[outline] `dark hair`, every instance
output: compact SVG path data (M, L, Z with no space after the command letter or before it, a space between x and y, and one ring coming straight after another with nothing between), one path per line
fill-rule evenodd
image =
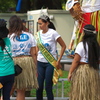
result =
M10 34L15 33L16 35L17 36L18 36L22 33L23 27L22 21L18 16L14 15L9 19L9 32Z
M56 29L53 23L52 22L48 22L50 23L48 26L48 27L53 29L56 30Z
M95 29L96 28L92 25L88 24L89 25L85 25L83 29L84 34L83 39L83 43L85 51L85 52L89 53L88 54L88 62L91 68L92 66L94 69L98 69L99 67L99 60L100 54L99 50L100 52L99 48L100 50L99 45L97 41L97 37L96 39L97 35ZM88 46L88 52L86 50L86 42Z
M55 26L54 25L50 20L50 19L47 15L43 15L39 17L38 20L40 20L40 19L45 23L49 22L48 28L50 28L56 30Z
M26 23L27 22L23 19L22 18L22 23Z
M6 22L8 22L3 19L0 19L0 44L2 51L5 47L5 43L3 39L4 38L6 38L9 32L9 31L6 26L7 25Z
M0 45L2 50L4 50L5 46L5 43L3 39L1 37L0 39Z

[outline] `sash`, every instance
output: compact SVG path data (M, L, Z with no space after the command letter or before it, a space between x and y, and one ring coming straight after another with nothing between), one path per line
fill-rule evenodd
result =
M56 84L57 84L59 77L62 76L62 70L61 69L57 69L56 67L56 63L57 61L53 56L45 47L42 43L41 41L40 32L37 32L37 34L35 34L35 36L37 43L39 49L44 57L54 68L53 79L52 78L54 86ZM60 66L61 66L61 65L60 64Z

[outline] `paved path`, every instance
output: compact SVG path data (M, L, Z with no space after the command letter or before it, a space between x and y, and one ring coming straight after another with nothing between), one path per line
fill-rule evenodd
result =
M54 100L69 100L69 98L67 98L67 97L62 99L61 97L57 98L59 97L55 97ZM36 98L34 97L25 97L25 100L36 100ZM11 97L10 100L16 100L16 97ZM47 100L45 96L43 100Z

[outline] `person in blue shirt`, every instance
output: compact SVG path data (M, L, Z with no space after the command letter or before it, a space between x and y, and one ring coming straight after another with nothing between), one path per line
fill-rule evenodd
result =
M15 74L14 76L15 72L14 67L14 63L10 56L9 57L9 53L12 57L11 48L11 44L9 38L7 36L9 32L7 28L6 27L6 21L4 19L0 19L0 89L3 96L3 98L2 96L3 100L10 100L10 92L14 82L14 78Z

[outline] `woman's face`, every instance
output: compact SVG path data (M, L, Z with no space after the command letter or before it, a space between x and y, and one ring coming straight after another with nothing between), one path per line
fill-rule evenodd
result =
M46 22L43 22L40 18L38 21L39 28L42 30L44 30L48 28L48 22L44 23Z

